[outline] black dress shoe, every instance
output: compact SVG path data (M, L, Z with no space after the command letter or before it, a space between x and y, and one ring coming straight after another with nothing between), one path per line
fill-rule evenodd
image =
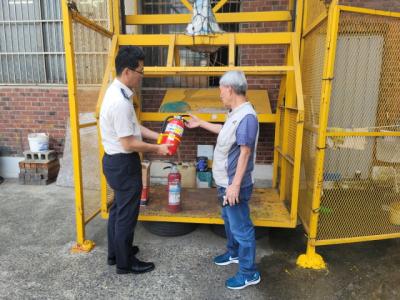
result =
M113 258L108 258L107 260L107 264L111 266L116 264L116 260L114 256ZM132 246L132 251L133 255L135 255L139 252L139 248L136 246Z
M116 269L116 273L119 274L125 274L132 273L137 274L149 272L155 269L155 267L154 263L150 262L144 262L137 259L135 259L135 261L131 268L129 269L122 269L117 267Z

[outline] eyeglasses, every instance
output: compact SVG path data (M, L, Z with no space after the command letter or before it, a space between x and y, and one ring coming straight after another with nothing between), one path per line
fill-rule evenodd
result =
M138 71L132 68L128 67L129 70L130 68L130 70L135 72L138 73L143 76L144 75L144 71Z

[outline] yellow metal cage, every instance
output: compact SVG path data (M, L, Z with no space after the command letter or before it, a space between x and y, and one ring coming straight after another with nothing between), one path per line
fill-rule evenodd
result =
M303 145L300 191L299 214L308 235L307 254L299 256L298 263L302 267L324 268L325 264L320 256L315 253L315 246L400 237L400 221L397 217L400 213L399 174L400 110L398 98L400 86L400 66L398 59L400 52L398 45L400 41L400 14L396 13L338 5L337 1L333 1L325 10L311 1L306 1L306 10L302 40L302 70L305 105L305 127Z

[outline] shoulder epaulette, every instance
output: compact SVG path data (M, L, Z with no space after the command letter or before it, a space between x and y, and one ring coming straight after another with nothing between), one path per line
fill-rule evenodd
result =
M126 95L126 91L122 88L120 88L122 94L125 99L130 100L127 94Z

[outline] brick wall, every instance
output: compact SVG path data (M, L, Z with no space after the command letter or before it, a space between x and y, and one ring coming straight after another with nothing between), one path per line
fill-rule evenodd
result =
M69 117L68 94L66 87L0 87L0 156L21 156L23 151L29 149L28 139L27 137L29 133L40 132L45 132L49 134L50 138L50 148L55 150L60 154L62 154L64 142L66 125ZM97 92L98 88L83 88L78 91L79 105L80 112L87 112L94 111L97 99Z
M283 65L286 51L286 46L274 45L268 45L266 46L243 46L239 48L240 58L240 65L246 66L263 65ZM248 78L249 89L267 89L273 112L275 111L281 78L280 76L270 76L258 77L252 76ZM270 1L256 0L251 1L243 1L242 7L242 11L246 12L257 11L273 11L288 10L288 0L274 0ZM268 32L287 31L287 24L284 22L267 22L265 23L255 23L241 24L240 29L241 32ZM269 138L273 139L273 135Z
M60 153L62 149L65 133L65 122L69 115L68 110L67 90L63 88L12 87L0 88L0 109L1 113L0 122L0 156L12 156L17 155L21 156L23 151L29 149L28 141L27 137L29 133L36 132L47 132L50 136L50 147Z
M195 160L197 153L197 144L211 145L215 144L216 136L202 129L195 129L193 130L186 130L182 141L180 149L181 159L185 161L190 160ZM145 88L142 90L143 104L142 110L146 112L154 112L158 111L159 107L167 89L159 88ZM145 122L143 125L157 132L161 132L162 122ZM156 155L148 153L145 156L146 159L165 159L165 157L160 157ZM176 160L178 158L177 156L172 158L172 160Z

